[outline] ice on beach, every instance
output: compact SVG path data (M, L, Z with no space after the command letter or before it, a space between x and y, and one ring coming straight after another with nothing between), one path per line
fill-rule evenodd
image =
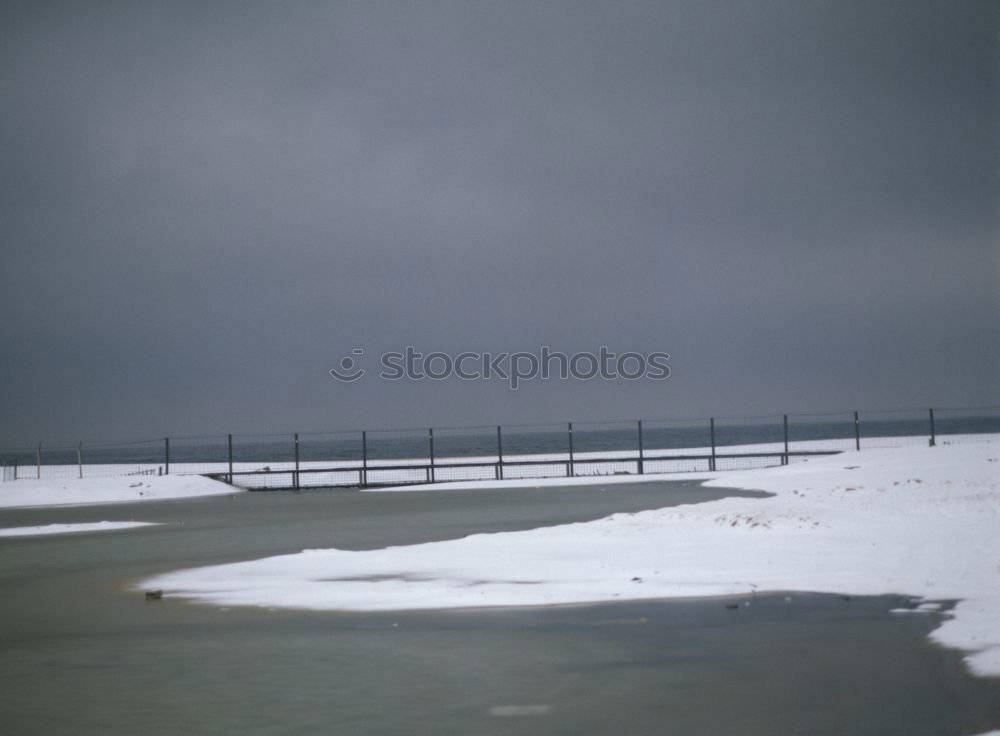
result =
M602 520L518 532L482 534L442 542L367 551L310 550L248 562L198 568L159 576L140 585L164 590L166 594L219 604L330 610L388 610L543 605L676 597L750 594L771 591L810 591L860 595L896 593L922 599L959 600L932 638L965 651L970 668L980 674L1000 674L1000 502L1000 436L979 444L872 449L823 457L783 467L715 474L706 486L767 491L775 495L764 498L734 498L608 517Z

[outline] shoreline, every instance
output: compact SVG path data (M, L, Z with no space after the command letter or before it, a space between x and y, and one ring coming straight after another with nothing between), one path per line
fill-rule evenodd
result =
M960 649L976 674L1000 674L1000 594L991 594L997 573L991 561L1000 550L994 529L1000 510L996 442L988 444L870 450L772 469L730 472L703 484L701 488L763 491L774 495L764 498L727 498L526 531L480 534L453 540L362 551L315 549L246 562L181 570L142 581L141 587L163 589L166 596L190 598L225 606L250 605L318 610L426 610L586 604L610 601L752 596L754 592L788 590L858 596L894 594L918 600L959 600L951 617L934 630L933 640Z

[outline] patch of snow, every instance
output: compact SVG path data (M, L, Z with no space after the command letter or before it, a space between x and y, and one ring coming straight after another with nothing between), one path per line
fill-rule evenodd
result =
M889 613L898 614L924 614L940 612L942 608L942 604L939 602L926 602L912 608L899 608L891 609Z
M817 458L783 467L720 473L706 486L766 491L776 495L763 499L736 498L607 517L601 520L518 532L481 534L448 541L367 551L318 550L170 573L141 583L144 588L162 588L165 593L218 604L333 610L377 610L561 604L676 597L742 595L771 591L810 591L859 595L900 594L936 600L960 600L932 636L937 642L963 650L973 673L1000 675L1000 520L999 435L980 444L871 449Z
M118 522L102 521L91 523L74 523L4 528L0 528L0 537L14 537L37 536L89 532L111 531L146 526L157 525L150 522Z
M500 705L490 707L488 712L490 716L497 717L512 717L545 715L549 713L551 709L549 705L543 704L536 704L532 705Z
M0 483L0 508L47 506L63 506L130 502L237 493L242 491L223 483L200 476L170 476L120 476L116 477L51 480L25 479Z
M683 472L605 475L591 475L571 477L560 476L544 478L515 478L500 480L451 481L431 483L411 484L387 487L377 487L362 489L366 493L409 492L453 490L491 490L515 488L534 488L629 484L659 481L667 481L708 480L721 477L723 472Z

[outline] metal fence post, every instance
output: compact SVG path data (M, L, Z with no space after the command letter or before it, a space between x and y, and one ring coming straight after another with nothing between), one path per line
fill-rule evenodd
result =
M435 476L434 467L435 463L434 450L434 439L433 428L428 428L429 450L429 458L430 462L429 475L431 483L435 482Z
M367 478L368 455L367 448L367 432L362 430L362 486L366 488L368 483Z
M858 411L854 411L853 415L854 417L854 426L856 449L858 452L860 449L860 426L859 415Z
M933 408L929 409L930 433L930 446L936 446L936 438L934 418L934 412Z
M300 465L299 446L299 434L294 432L294 450L295 468L293 476L293 485L295 490L299 490L299 469Z
M228 438L228 481L231 485L233 482L233 435L229 433Z
M367 432L362 430L362 486L366 487L368 483L367 478L368 455L367 450Z
M710 471L716 471L716 456L715 433L715 420L714 417L710 419L710 436L711 446Z
M504 475L503 468L503 453L502 434L501 425L497 425L497 444L498 460L497 473L498 479L503 479Z
M784 447L783 464L787 465L789 461L788 458L788 418L787 414L783 416L783 433Z
M77 449L77 455L79 474L79 478L81 479L83 478L82 467L82 441L79 441Z
M41 457L41 443L39 443L36 452L36 473L37 479L40 479Z
M638 470L638 474L644 474L644 455L643 432L643 425L642 420L638 420L637 424L638 434L638 453L639 451Z
M567 473L568 477L572 477L575 475L574 462L573 431L571 421L568 425L568 435L569 457L569 461L567 465Z
M165 454L165 463L164 461L165 470L164 474L169 476L170 462L170 442L169 438L164 438L165 446L164 450Z

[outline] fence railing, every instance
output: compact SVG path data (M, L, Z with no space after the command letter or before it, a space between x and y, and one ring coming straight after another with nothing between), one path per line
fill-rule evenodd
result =
M205 474L248 488L284 488L393 485L452 481L725 470L787 464L815 455L876 447L980 441L1000 432L1000 407L875 411L672 420L649 420L387 430L178 437L122 442L94 442L0 450L4 481L32 478L60 479L130 475Z

